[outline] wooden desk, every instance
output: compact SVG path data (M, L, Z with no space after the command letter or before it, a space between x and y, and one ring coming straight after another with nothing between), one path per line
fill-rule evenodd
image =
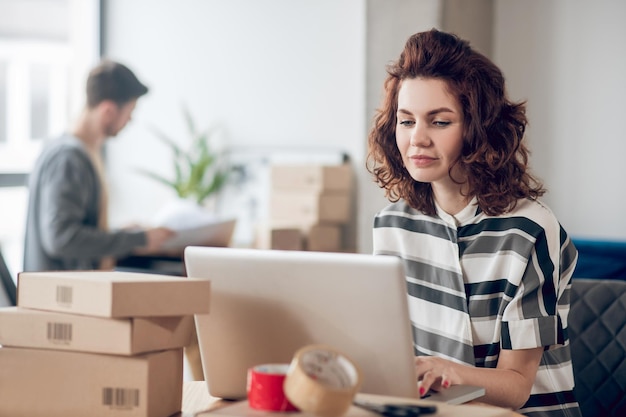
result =
M298 417L309 417L313 415L306 413L277 413L259 412L247 408L247 404L226 401L210 396L204 381L184 382L182 412L171 417L190 417L229 416L254 417L259 416L270 417L275 416ZM520 414L503 408L473 402L464 405L454 406L440 403L436 403L439 411L432 417L457 417L461 415L465 417L524 417ZM353 406L344 417L381 417L377 414L369 412ZM390 397L373 396L366 394L358 394L370 400L385 400L398 402L398 400Z
M209 395L205 381L186 381L183 386L183 393L182 412L172 417L193 417L207 411L219 409L219 408L230 404L229 403L218 398Z

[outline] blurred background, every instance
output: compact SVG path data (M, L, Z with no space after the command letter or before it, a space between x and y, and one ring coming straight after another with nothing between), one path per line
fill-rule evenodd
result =
M27 195L25 180L44 140L65 130L81 108L86 72L102 55L128 65L152 90L139 101L132 123L107 145L106 161L111 191L110 216L112 225L149 222L152 215L174 197L173 191L138 173L139 168L173 175L170 150L156 139L149 126L155 126L185 145L188 139L182 109L186 105L199 127L220 125L220 139L238 173L217 204L219 212L238 217L235 245L249 245L254 222L267 215L267 167L272 161L334 163L348 158L354 171L353 215L347 227L351 250L370 253L372 218L387 202L365 169L368 129L381 96L386 64L397 58L408 36L434 27L459 34L503 69L512 99L528 101L529 130L527 136L532 152L531 165L550 190L544 199L572 237L626 240L626 194L622 181L626 178L624 121L626 88L626 2L619 0L235 0L0 0L0 246L13 274L20 271Z

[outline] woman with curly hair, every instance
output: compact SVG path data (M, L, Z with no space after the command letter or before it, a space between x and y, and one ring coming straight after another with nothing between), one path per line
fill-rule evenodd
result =
M368 169L392 203L376 215L373 233L375 254L402 257L405 267L420 396L430 389L441 390L455 384L479 385L487 389L482 401L510 408L531 416L581 416L573 391L574 382L567 334L570 282L577 258L577 251L550 209L538 200L546 190L528 170L528 149L523 139L526 125L525 104L508 100L503 76L497 66L458 37L435 29L410 36L399 59L388 67L383 104L376 114L369 138Z

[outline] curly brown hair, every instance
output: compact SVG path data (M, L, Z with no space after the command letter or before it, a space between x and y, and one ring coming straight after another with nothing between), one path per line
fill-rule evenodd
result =
M381 108L377 110L368 139L369 145L366 167L392 203L403 198L411 207L433 216L436 212L431 184L415 181L404 166L395 138L398 91L403 80L419 77L441 79L446 82L449 92L457 98L463 110L463 146L460 157L453 165L459 164L466 174L468 196L476 196L480 208L489 215L498 215L514 209L519 199L524 198L536 199L545 193L543 185L528 172L529 151L523 139L527 121L525 113L525 102L514 103L507 98L504 78L499 68L483 55L471 48L468 42L454 35L434 29L415 34L408 39L398 61L387 66L388 75L384 83L385 93Z

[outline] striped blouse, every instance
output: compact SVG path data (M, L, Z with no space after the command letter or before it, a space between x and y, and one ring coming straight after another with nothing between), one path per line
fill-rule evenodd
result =
M488 216L478 208L475 200L454 217L437 208L437 216L424 215L401 201L390 205L376 215L373 233L375 254L398 256L404 261L415 355L436 355L459 363L488 368L496 367L501 349L524 349L541 347L545 349L528 402L518 411L529 416L581 416L572 391L574 384L567 329L569 306L570 281L577 259L577 251L549 208L537 201L521 200L513 211L499 216Z

